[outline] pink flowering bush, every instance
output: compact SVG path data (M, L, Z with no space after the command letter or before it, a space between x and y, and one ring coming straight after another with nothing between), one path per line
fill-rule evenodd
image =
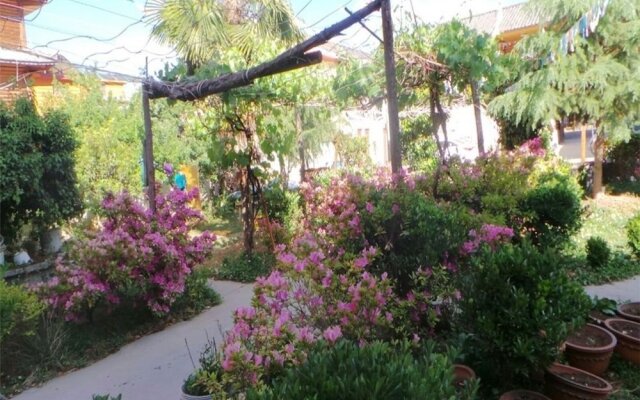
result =
M460 253L464 243L475 238L468 235L469 230L481 226L472 216L445 204L436 204L421 191L421 180L404 173L392 177L380 172L374 179L366 181L358 177L346 175L332 179L330 191L318 184L306 184L302 189L306 207L303 229L290 243L276 246L277 268L267 277L257 278L251 307L238 309L234 316L234 325L225 338L222 364L225 382L232 382L236 393L270 382L289 368L304 362L310 349L318 342L334 343L342 339L361 344L382 340L407 339L416 344L435 335L440 320L461 296L452 283L458 270L457 263L469 255ZM498 244L498 239L493 237L491 231L486 241Z
M464 243L461 250L462 254L467 255L471 255L477 252L480 247L484 244L488 245L494 251L500 244L509 243L514 236L514 233L512 229L507 227L485 224L479 231L473 230L469 232L470 240Z
M68 320L77 320L89 316L96 307L103 304L113 308L126 300L146 307L156 315L163 315L169 312L172 304L185 290L186 280L196 265L204 261L211 249L215 236L207 232L193 237L188 233L192 224L202 219L200 212L189 208L188 202L197 196L197 191L185 192L170 189L169 193L156 195L156 214L126 192L116 195L108 195L102 202L103 221L101 229L75 244L64 258L58 259L54 278L36 289L52 307L62 311Z
M364 269L376 255L375 249L366 249L359 257L348 262L337 258L328 258L309 237L295 244L300 252L295 255L282 245L279 249L280 270L273 271L268 277L258 278L251 307L238 309L234 316L234 328L227 333L224 344L222 365L227 375L232 376L238 390L257 385L263 380L269 380L283 372L288 367L300 364L313 344L320 340L332 343L342 338L363 342L390 335L393 318L387 307L394 299L391 282L386 276L376 277Z

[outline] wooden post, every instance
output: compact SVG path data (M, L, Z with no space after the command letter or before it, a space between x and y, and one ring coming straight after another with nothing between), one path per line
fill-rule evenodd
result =
M400 134L396 73L396 69L394 55L394 46L393 29L390 0L382 0L381 5L382 24L384 45L384 54L386 78L386 84L388 105L389 123L390 155L392 172L397 172L402 169L402 164L400 144Z
M144 121L145 136L144 145L144 152L145 180L147 184L147 193L150 209L154 214L156 210L156 196L154 159L153 150L153 141L149 99L147 83L142 85L142 102Z
M482 110L481 109L480 95L479 91L478 82L474 80L471 84L471 89L473 106L476 125L477 140L477 144L479 156L483 156L485 153L484 139L483 132L481 114Z
M586 126L583 122L583 124L581 124L581 164L585 165L586 161L586 157L587 139L586 130Z

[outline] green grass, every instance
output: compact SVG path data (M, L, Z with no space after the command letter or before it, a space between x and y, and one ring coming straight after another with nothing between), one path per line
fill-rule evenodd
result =
M215 275L218 279L235 281L240 282L255 282L256 278L262 276L267 276L270 272L275 264L275 257L270 253L255 253L250 257L242 253L230 256L224 259Z
M631 250L628 245L625 226L630 218L640 211L640 197L626 195L614 196L606 195L596 201L588 200L584 202L585 212L583 226L572 238L571 242L563 252L564 258L559 262L569 270L569 274L582 284L600 284L627 279L640 274L640 261L632 255ZM605 240L612 251L612 257L607 265L596 269L588 265L586 254L586 243L590 237L599 237Z

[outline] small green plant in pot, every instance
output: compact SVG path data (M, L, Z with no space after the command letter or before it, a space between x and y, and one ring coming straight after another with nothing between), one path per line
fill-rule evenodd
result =
M200 367L187 377L182 387L182 400L225 400L229 397L223 381L223 371L220 354L217 349L216 343L214 339L209 339L199 358Z
M488 387L508 389L521 385L530 386L531 378L548 366L556 359L561 343L575 328L582 325L590 307L590 302L581 286L571 281L557 265L557 255L552 252L539 250L526 242L520 245L507 245L494 252L487 248L471 261L462 281L461 328L471 333L466 343L469 363Z

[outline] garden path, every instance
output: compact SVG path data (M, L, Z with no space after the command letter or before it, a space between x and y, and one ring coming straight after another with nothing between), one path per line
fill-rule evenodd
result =
M596 296L600 298L609 298L619 302L636 301L640 301L640 275L626 280L598 286L587 286L585 289L590 296Z
M215 281L212 286L223 298L223 303L207 310L193 319L175 324L162 331L141 338L125 346L115 353L85 368L63 375L45 383L42 387L30 389L12 399L19 400L90 400L93 394L122 394L122 400L178 400L180 396L180 385L193 369L185 344L185 337L188 342L195 363L206 342L206 335L214 337L220 347L222 342L221 331L230 329L232 324L232 313L236 308L249 305L252 295L252 285L230 282Z

